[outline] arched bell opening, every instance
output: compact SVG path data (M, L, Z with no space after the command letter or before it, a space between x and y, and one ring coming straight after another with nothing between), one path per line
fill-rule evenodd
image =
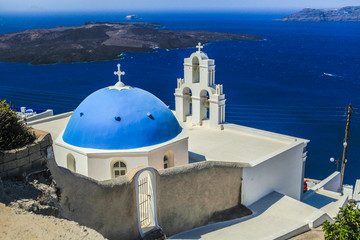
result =
M190 88L186 87L183 90L183 97L184 95L183 104L183 108L184 112L183 121L186 121L186 117L192 115L192 92Z
M192 83L199 83L200 81L200 70L199 59L197 57L193 57L192 60Z
M152 168L148 167L141 170L136 174L135 182L136 186L137 213L138 217L138 224L139 230L141 237L144 237L147 232L157 229L159 229L157 218L156 193L156 177L155 172Z
M209 94L207 90L203 89L200 93L200 119L202 120L206 120L210 119L209 98Z

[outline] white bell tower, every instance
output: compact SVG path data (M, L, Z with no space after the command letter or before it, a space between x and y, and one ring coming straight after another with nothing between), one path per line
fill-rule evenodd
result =
M188 122L192 123L194 125L198 125L216 128L220 128L225 121L225 96L223 93L223 85L215 85L215 62L213 59L209 59L205 53L201 51L202 46L200 43L197 45L198 51L192 53L190 57L184 59L184 79L178 78L177 81L177 87L175 90L175 104L176 116L179 121Z

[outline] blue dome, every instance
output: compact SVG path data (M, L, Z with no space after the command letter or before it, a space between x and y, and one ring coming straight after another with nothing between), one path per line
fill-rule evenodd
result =
M152 94L141 89L135 88L124 89L120 90L116 89L103 88L91 94L77 107L69 121L63 135L63 140L67 143L77 147L112 150L121 149L129 149L149 146L165 142L177 136L182 130L177 120L173 114L164 103Z

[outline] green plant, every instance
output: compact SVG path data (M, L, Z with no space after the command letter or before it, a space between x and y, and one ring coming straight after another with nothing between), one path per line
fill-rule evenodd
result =
M334 218L335 222L331 223L327 220L323 225L323 230L325 234L325 239L330 240L351 240L360 239L360 213L359 209L354 209L354 206L351 204L349 204L343 208L340 208L338 215Z
M25 125L25 123L21 122L19 118L16 113L12 111L10 107L6 102L6 100L0 101L0 151L12 149L22 147L29 143L35 141L36 137L33 133L29 132L30 128Z

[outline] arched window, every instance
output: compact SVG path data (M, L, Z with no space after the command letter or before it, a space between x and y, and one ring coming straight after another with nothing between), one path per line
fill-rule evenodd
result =
M76 172L76 163L75 159L73 155L69 153L67 156L67 168L72 171L75 172Z
M166 152L163 158L164 165L164 169L172 167L174 167L174 152L171 150L170 150Z
M168 157L169 156L165 155L163 160L164 162L164 169L168 168L169 160L168 161Z
M125 175L127 171L126 164L124 162L120 161L117 161L112 164L112 177L114 178Z

